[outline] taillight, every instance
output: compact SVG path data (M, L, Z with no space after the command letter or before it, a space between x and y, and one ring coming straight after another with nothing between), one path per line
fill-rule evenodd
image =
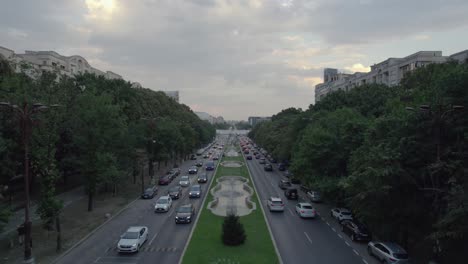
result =
M304 213L304 211L302 210L299 212Z
M388 259L393 262L397 261L398 260L391 257Z

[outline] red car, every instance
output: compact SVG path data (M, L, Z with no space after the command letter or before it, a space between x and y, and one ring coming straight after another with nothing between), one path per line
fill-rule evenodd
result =
M164 175L166 176L161 176L159 179L158 184L161 185L168 185L171 181L171 177L168 175Z

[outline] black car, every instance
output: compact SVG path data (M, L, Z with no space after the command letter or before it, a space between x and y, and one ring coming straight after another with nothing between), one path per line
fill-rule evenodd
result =
M175 222L176 224L183 223L190 223L195 219L193 219L195 216L195 209L193 205L191 204L187 204L179 207L176 211Z
M278 166L278 170L281 171L285 171L286 169L286 165L283 163L279 163Z
M345 220L341 222L342 226L342 230L344 234L345 233L349 235L352 241L371 241L372 237L367 227L363 224L355 220Z
M247 155L249 156L246 156L247 161L248 160L252 160L252 156L251 155Z
M206 183L208 179L207 174L205 173L203 173L199 175L197 180L199 184L200 183Z
M180 186L175 186L171 188L168 191L168 195L173 199L179 199L182 195L182 187Z
M273 168L271 164L265 164L264 166L264 170L267 171L273 171Z
M203 165L203 161L197 161L195 164L195 166L200 167L204 166Z
M154 186L147 188L143 193L141 196L143 199L150 199L155 198L153 197L157 194L157 190L158 190L156 186Z
M196 155L192 154L191 153L190 160L196 160L197 159Z
M296 188L289 188L284 191L284 194L287 199L294 200L298 200L298 192Z
M161 176L159 179L158 184L161 185L168 185L171 181L172 180L170 176L168 175L163 175L165 176Z
M210 161L206 163L205 167L206 171L211 171L215 169L215 165L214 162Z

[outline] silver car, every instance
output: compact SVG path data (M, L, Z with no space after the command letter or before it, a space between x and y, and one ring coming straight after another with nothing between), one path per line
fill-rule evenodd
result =
M308 196L311 202L318 203L322 202L321 196L319 192L315 191L309 191L308 193L307 191L307 196Z
M179 185L183 187L186 187L190 185L190 181L189 176L182 176L179 182Z
M367 249L370 256L373 256L383 263L410 264L407 252L403 248L397 244L392 242L369 242Z
M277 197L270 197L267 201L267 205L269 209L271 212L276 211L283 212L284 210L284 203L281 198Z

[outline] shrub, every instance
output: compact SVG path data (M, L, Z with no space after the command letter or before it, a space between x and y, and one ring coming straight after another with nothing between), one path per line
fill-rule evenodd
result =
M233 246L240 245L244 243L246 239L246 236L245 231L243 225L239 222L239 217L233 214L229 214L229 215L225 217L223 225L222 236L222 240L225 245Z

